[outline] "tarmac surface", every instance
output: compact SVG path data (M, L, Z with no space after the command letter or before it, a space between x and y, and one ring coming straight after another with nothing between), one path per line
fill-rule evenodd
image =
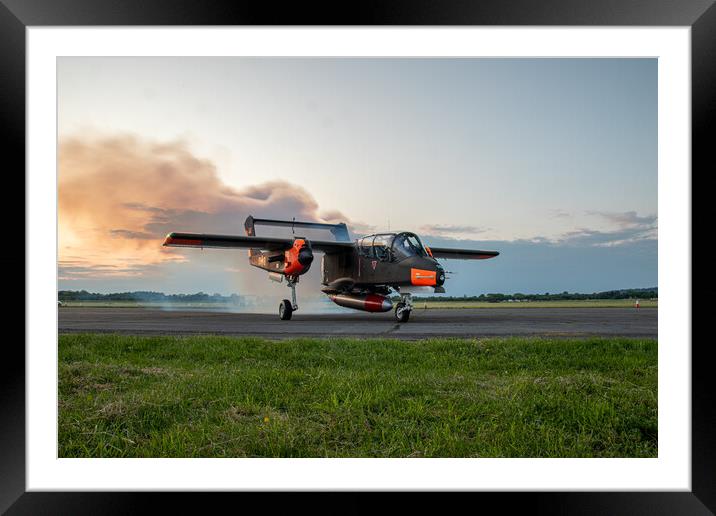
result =
M414 309L407 323L397 323L392 312L377 314L358 312L334 313L303 313L297 310L290 321L281 321L276 314L233 313L202 310L166 310L135 308L102 308L60 307L58 321L59 333L113 333L159 335L183 335L212 334L242 336L258 336L272 339L295 337L384 337L414 339L433 337L531 336L565 337L600 336L658 337L658 308L501 308L471 309Z

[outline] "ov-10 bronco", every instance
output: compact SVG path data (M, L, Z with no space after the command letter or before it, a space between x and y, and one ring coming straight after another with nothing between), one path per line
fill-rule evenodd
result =
M395 317L400 322L407 322L412 308L410 287L433 287L436 293L444 293L445 271L438 262L437 258L472 260L488 259L499 255L496 251L437 248L425 247L417 235L411 232L379 233L351 241L345 223L336 224L258 219L249 216L245 222L246 236L181 233L171 232L164 241L164 246L206 248L247 248L250 265L268 271L271 280L282 282L284 278L292 292L291 301L284 299L279 306L279 315L282 320L291 320L292 313L298 309L295 289L301 275L309 271L314 259L314 252L323 253L321 268L322 291L334 302L341 306L371 312L386 312L394 307L389 296L392 290L400 294L400 301L395 304ZM291 227L293 236L288 238L256 236L256 226ZM310 240L304 236L296 236L296 230L304 232L319 230L328 231L334 240Z

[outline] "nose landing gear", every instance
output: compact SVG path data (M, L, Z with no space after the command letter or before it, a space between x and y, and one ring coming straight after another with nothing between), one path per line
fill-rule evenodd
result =
M395 312L395 316L396 320L400 323L404 323L408 321L411 312L413 308L411 297L411 293L400 293L401 299L396 305Z
M292 296L291 302L287 299L282 300L279 306L279 316L281 320L290 320L294 311L298 310L298 306L296 300L296 285L299 279L299 276L287 276L287 286L291 288Z

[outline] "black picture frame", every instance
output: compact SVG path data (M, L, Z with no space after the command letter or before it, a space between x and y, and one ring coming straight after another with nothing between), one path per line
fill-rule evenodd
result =
M692 43L692 179L696 170L706 175L713 146L708 129L713 128L716 109L716 8L713 0L693 0L674 2L667 0L513 0L509 1L409 0L330 5L295 3L279 6L272 3L172 0L0 0L0 130L5 149L5 179L17 182L7 187L3 211L15 235L19 208L10 201L26 189L23 175L18 172L25 169L25 29L30 26L151 25L443 25L690 26ZM692 492L486 493L463 494L476 509L498 503L501 511L528 507L530 511L566 514L707 514L716 512L716 439L716 400L710 382L711 364L708 358L708 342L695 342L692 346ZM0 512L11 514L122 514L166 509L171 495L164 493L93 493L25 492L25 353L19 339L7 338L4 343L0 380ZM383 503L377 493L354 493L339 498L331 493L319 503L341 512L366 512ZM209 495L174 494L171 501L187 512L193 509L205 510ZM25 251L14 241L2 259L7 271L25 270ZM291 496L271 494L271 512L308 503L308 493ZM402 511L426 507L425 497L418 493L403 502ZM237 496L264 504L266 495L215 493L225 503ZM22 290L19 274L10 274L8 289L13 295ZM19 310L26 305L13 299L10 309Z

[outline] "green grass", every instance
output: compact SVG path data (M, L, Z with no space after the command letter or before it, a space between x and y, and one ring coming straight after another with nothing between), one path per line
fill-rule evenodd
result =
M505 339L400 341L387 339L300 339L275 342L253 338L203 337L148 337L62 334L59 339L59 457L657 457L657 341L648 339Z

